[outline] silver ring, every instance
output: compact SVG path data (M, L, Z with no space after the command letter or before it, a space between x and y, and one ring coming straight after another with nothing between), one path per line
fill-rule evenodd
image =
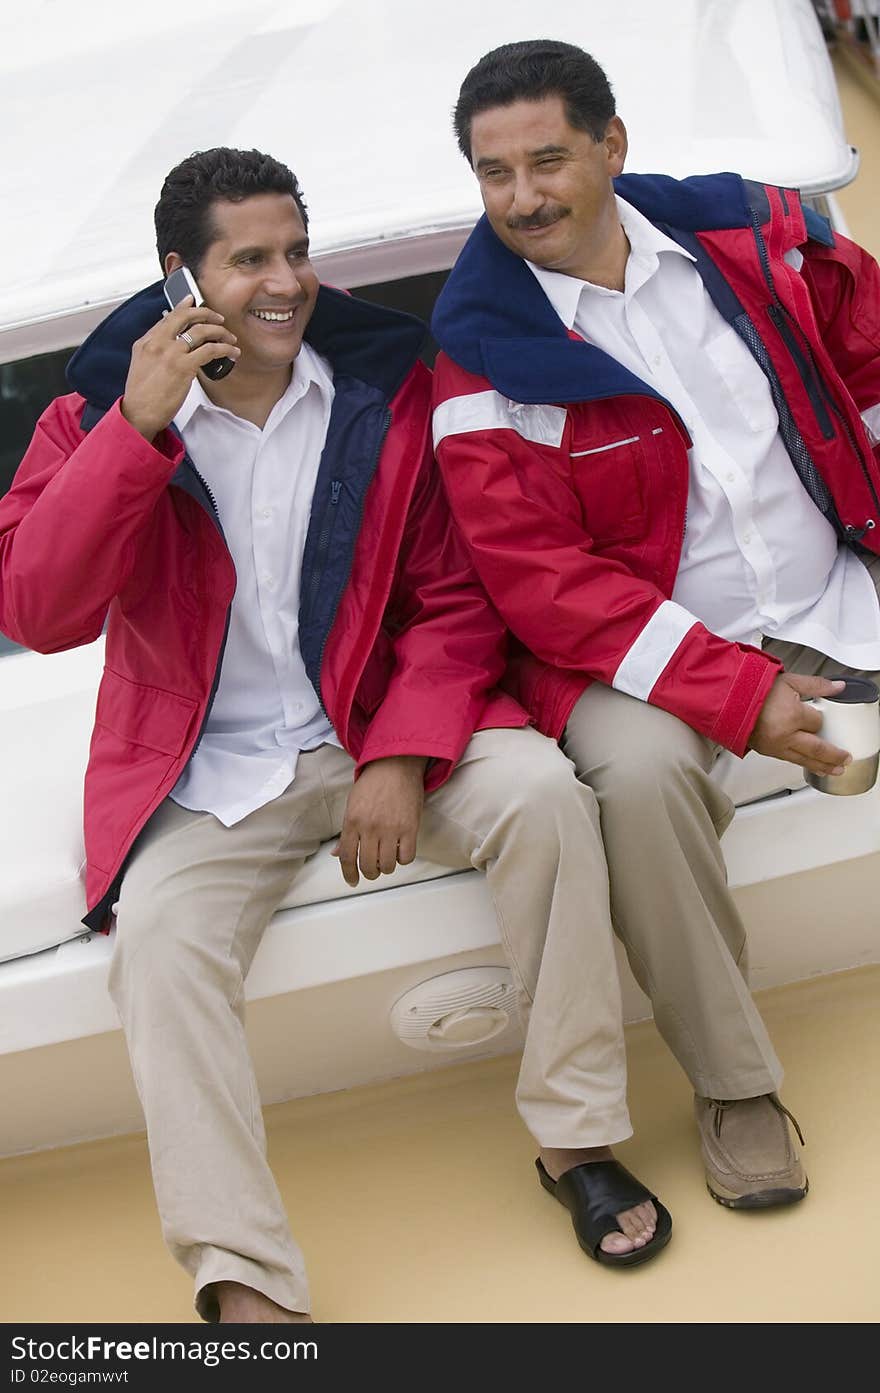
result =
M177 338L187 343L189 349L193 349L195 345L194 341L188 331L184 331L177 336Z

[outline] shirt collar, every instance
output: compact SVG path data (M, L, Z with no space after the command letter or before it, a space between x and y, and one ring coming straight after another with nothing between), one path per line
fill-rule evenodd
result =
M623 294L632 293L657 270L659 253L674 252L695 263L693 255L658 229L632 205L616 194L615 198L619 218L630 245L630 253L627 263L627 285ZM613 297L621 294L565 273L550 270L525 261L567 329L571 330L574 326L582 294L586 291L598 296Z
M295 361L290 384L273 408L269 420L275 425L306 393L313 383L327 401L332 402L333 390L332 374L326 361L304 341ZM197 377L174 418L174 424L179 432L184 432L198 409L229 414L226 409L211 401Z
M186 429L197 409L204 407L208 409L213 409L214 405L207 396L199 380L195 377L185 399L174 418L174 424L178 431L182 431Z

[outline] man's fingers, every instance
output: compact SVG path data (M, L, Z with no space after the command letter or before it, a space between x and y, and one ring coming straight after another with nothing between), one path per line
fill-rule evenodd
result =
M381 837L379 845L379 866L382 874L390 874L396 869L397 859L398 841L396 835L386 836Z
M835 695L844 689L846 683L841 679L833 680L817 676L810 676L787 673L783 674L785 682L801 696L806 698L825 697Z
M206 344L190 352L189 356L192 360L192 365L199 369L207 363L222 357L228 357L236 361L241 355L241 350L235 345L211 342Z
M183 330L177 337L183 349L188 351L192 351L209 343L218 343L223 342L233 345L237 343L237 336L221 325L210 323L196 323ZM192 340L192 344L182 337L184 333Z
M849 752L811 735L804 734L792 740L789 756L790 760L817 774L829 774L846 767L852 760Z
M344 831L334 855L338 855L344 871L347 857L356 855L360 874L370 881L376 880L380 875L392 874L398 864L409 864L416 858L416 834L404 834L399 838L395 829L388 833L369 831L352 832L348 834L349 842ZM352 880L346 875L349 884L357 884L357 876Z
M356 887L359 879L357 862L358 846L358 838L356 833L350 829L344 828L333 854L338 857L343 877L349 886Z
M185 325L187 321L187 314L195 311L194 297L188 294L172 309L163 311L163 320L169 322L172 329L178 325Z
M417 840L415 833L404 833L401 837L398 843L397 856L397 862L402 865L407 865L415 861Z
M379 867L380 845L378 836L374 832L362 833L360 837L359 864L361 873L366 879L372 881L378 878L380 872Z
M191 296L187 296L168 314L161 321L162 325L174 334L178 334L190 325L198 323L211 323L220 324L224 323L224 317L219 313L210 309L204 305L196 307Z
M802 730L809 732L814 734L820 730L822 723L822 714L804 700L801 705L800 710L796 713Z

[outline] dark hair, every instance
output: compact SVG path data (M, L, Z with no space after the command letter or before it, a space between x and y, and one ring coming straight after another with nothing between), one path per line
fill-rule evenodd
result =
M604 138L608 123L615 114L614 96L604 71L589 54L574 45L554 40L532 40L503 45L483 56L467 75L461 87L453 118L455 133L462 152L471 163L471 126L474 115L493 107L509 105L518 100L537 100L556 93L563 98L569 124L576 129L587 131L596 143Z
M176 251L197 276L202 257L217 235L211 217L211 204L220 199L237 202L257 194L280 193L292 196L305 226L308 230L307 211L297 179L287 166L256 150L245 151L223 147L193 154L172 169L165 179L154 214L158 253L163 272L166 254Z

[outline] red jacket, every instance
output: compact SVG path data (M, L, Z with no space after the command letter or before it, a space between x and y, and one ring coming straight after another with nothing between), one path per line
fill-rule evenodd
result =
M14 641L46 653L96 640L107 620L106 656L85 783L88 926L100 927L117 892L126 854L150 815L176 784L205 723L217 682L236 577L212 499L172 429L150 445L125 421L118 406L133 341L160 318L162 287L154 285L112 314L77 353L68 372L79 392L55 400L42 417L9 493L0 503L0 626ZM510 697L492 690L504 670L505 630L477 580L451 519L427 442L430 406L430 374L416 358L424 331L418 322L323 288L306 337L334 366L336 391L317 482L303 564L299 638L307 672L340 739L359 764L393 754L432 756L425 784L430 789L446 781L475 728L524 725L528 718Z
M558 738L579 695L594 678L661 707L740 755L781 665L757 648L719 638L671 599L680 558L688 497L688 432L670 403L615 361L564 328L526 265L499 241L484 218L476 227L438 301L432 328L442 350L434 372L434 438L450 501L482 580L520 645L511 684L541 730ZM723 315L745 339L770 379L785 444L802 481L843 540L880 551L880 468L860 412L870 413L880 436L880 272L869 256L803 207L796 193L721 175L677 181L661 176L626 176L616 181L619 193L694 255L708 292ZM786 251L800 245L805 259L800 275L783 260Z

